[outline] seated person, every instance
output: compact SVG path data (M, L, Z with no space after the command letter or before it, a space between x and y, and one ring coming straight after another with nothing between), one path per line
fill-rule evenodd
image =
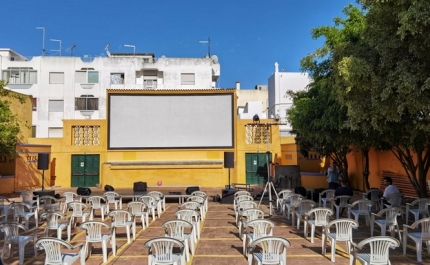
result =
M399 189L394 185L391 183L393 183L392 178L388 177L384 177L383 182L386 187L385 189L382 197L384 201L382 202L385 204L390 204L386 199L389 195L397 193L400 193Z
M341 182L341 187L337 188L334 195L337 196L343 196L345 195L353 197L353 190L349 187L348 186L348 182L343 178L342 177L340 184ZM337 200L336 201L336 205L339 205L340 201L339 199Z

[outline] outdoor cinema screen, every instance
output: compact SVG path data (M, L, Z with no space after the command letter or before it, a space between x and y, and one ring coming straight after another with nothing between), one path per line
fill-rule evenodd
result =
M223 94L109 94L108 133L108 149L155 149L180 148L184 149L205 148L231 148L234 144L234 127L233 122L234 116L233 92Z

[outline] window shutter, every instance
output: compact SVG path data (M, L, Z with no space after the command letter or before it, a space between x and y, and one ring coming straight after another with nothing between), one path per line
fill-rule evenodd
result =
M50 74L49 72L50 84L64 84L64 73L62 72L51 72Z
M195 85L195 74L193 73L182 73L181 76L181 85Z

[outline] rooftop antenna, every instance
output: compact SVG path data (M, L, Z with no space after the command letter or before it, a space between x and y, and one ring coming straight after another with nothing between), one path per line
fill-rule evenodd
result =
M108 49L109 49L110 45L111 44L107 44L104 50L105 50L108 57L112 56L111 55Z
M128 47L133 48L133 56L135 56L135 45L124 44L124 47Z
M70 46L70 47L66 49L66 51L70 51L71 52L71 56L73 56L73 50L76 46L77 45L74 45Z
M46 55L45 44L45 27L36 27L36 29L41 30L43 31L42 40L42 56L45 56Z
M210 57L210 37L208 37L208 40L203 41L199 41L199 43L204 44L208 44L208 57Z
M59 50L50 50L53 51L57 52L55 55L58 53L59 53L59 56L61 56L61 53L62 41L57 39L50 39L50 41L54 41L59 42Z

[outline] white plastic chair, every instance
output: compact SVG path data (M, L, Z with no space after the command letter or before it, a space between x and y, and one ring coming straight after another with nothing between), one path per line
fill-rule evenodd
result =
M239 195L235 197L234 198L233 204L234 208L234 211L237 211L237 206L239 202L244 201L254 201L254 198L250 195L242 194L244 195ZM236 195L237 191L235 194Z
M156 217L155 210L157 207L157 202L155 198L151 196L147 196L145 195L140 197L139 196L139 201L141 201L145 203L150 211L151 211L152 216L152 220L155 220ZM160 218L160 214L157 210L158 217Z
M293 191L289 189L286 189L279 192L278 193L277 202L276 200L276 205L277 209L283 210L283 204L287 201L285 201L289 195L293 194L294 193Z
M251 196L251 193L248 191L236 191L234 194L234 198L235 198L242 195L246 195Z
M116 234L116 229L119 228L126 228L127 240L128 243L130 243L130 232L134 233L133 234L133 239L136 239L136 226L135 219L134 215L130 212L125 210L114 210L110 212L109 213L108 215L111 219L111 225L113 232L112 232L115 236Z
M100 210L101 214L102 220L104 220L104 214L107 213L107 206L105 203L106 201L104 197L100 196L92 196L88 198L87 201L91 206L91 208L89 220L93 220L94 218L94 211L96 210Z
M28 204L24 202L14 202L9 206L12 210L13 214L13 218L16 222L20 223L23 218L25 222L25 226L28 230L29 226L29 220L32 216L33 217L35 221L35 226L37 229L39 219L38 215L38 211L36 207L33 207Z
M6 252L10 258L14 251L14 246L18 244L19 252L19 263L20 265L24 263L24 257L25 247L29 242L33 241L33 245L37 238L37 229L35 228L31 230L21 224L13 222L6 223L0 223L0 228L4 233L5 238L4 239L4 243L2 252L1 257L3 258ZM37 257L37 250L34 244L34 249L35 257ZM23 229L24 233L19 232Z
M249 249L248 261L249 265L253 264L254 260L258 265L271 264L287 265L286 258L286 249L291 246L290 242L286 238L272 236L268 236L257 239L252 242Z
M63 214L56 212L46 212L41 214L41 219L43 218L47 220L47 221L44 232L44 236L47 237L49 236L49 230L55 230L57 233L57 238L61 240L62 238L62 231L67 228L67 230L68 241L70 241L71 235L71 231L72 230L68 229L69 225L69 222ZM62 222L58 220L66 220Z
M336 196L331 199L331 208L333 209L335 208L336 215L336 219L339 219L340 213L342 209L347 208L348 208L349 204L349 200L353 197L347 195L343 195L341 196ZM339 202L339 204L336 203Z
M33 192L29 191L21 191L20 194L21 199L22 197L22 202L26 203L33 207L34 206L36 206L38 210L39 208L39 197L38 195L34 195Z
M322 238L322 253L325 257L326 251L327 240L330 240L331 244L331 261L335 263L335 258L336 246L337 242L346 242L348 251L350 248L350 242L352 239L352 228L358 228L359 224L355 220L349 219L338 219L330 222L326 225L323 231ZM335 230L334 233L331 227L335 226Z
M298 202L304 198L302 195L298 194L292 194L288 196L287 196L284 201L283 208L282 213L283 211L283 216L290 220L291 213L293 208ZM285 206L287 209L287 211L285 211Z
M381 203L380 209L383 209L384 207L384 206L388 208L391 207L400 207L403 200L403 195L400 193L395 193L388 196L385 199L389 204L384 204L384 200L383 198L380 199L380 203Z
M238 225L239 219L239 213L244 210L246 209L250 209L255 208L253 209L258 209L258 203L257 203L253 201L242 201L238 203L236 207L237 210L235 212L236 225Z
M208 211L208 197L206 193L202 191L195 191L191 193L191 196L200 196L204 198L205 198L205 211Z
M302 219L304 219L303 217L314 207L316 203L312 200L299 200L293 207L293 215L292 222L293 226L295 222L295 217L297 217L297 229L300 229L300 224Z
M264 213L262 210L258 209L252 209L254 208L250 209L246 209L241 212L240 211L239 218L238 227L239 233L239 237L242 238L243 234L243 230L245 225L250 221L260 219L264 219Z
M367 199L371 201L373 207L374 205L376 210L381 210L380 205L379 203L383 193L382 191L376 188L372 188L374 189L369 189L367 192L363 193L362 194L363 198L361 199Z
M127 208L135 217L139 216L141 220L142 225L142 229L145 229L146 226L149 226L149 220L148 207L144 202L140 201L132 201L127 204Z
M178 207L178 210L185 209L191 209L199 212L201 220L203 220L202 215L202 209L200 208L205 207L200 204L200 203L193 201L188 201L190 202L185 202Z
M106 192L102 195L106 198L107 212L108 214L110 210L110 204L114 204L115 210L118 209L118 204L119 206L119 208L122 209L122 198L118 193L111 191L107 192Z
M187 202L192 201L200 203L201 207L200 208L200 214L203 221L205 218L205 211L206 213L205 206L205 198L204 198L200 196L191 196L186 199Z
M147 241L144 245L145 248L148 248L148 265L170 264L175 265L179 264L184 265L186 264L184 252L185 247L183 243L177 239L165 237L160 237L158 238L154 238ZM174 247L179 247L180 251L179 253L173 253Z
M350 259L350 264L356 264L356 260L361 261L359 262L366 265L381 264L385 264L390 265L391 263L389 259L389 252L390 248L394 248L399 246L400 242L396 239L386 236L377 236L369 238L363 240L357 244L351 242ZM370 252L359 252L365 245L369 245Z
M161 214L164 210L165 212L166 206L165 197L163 193L159 191L151 191L147 193L148 196L152 196L155 197L158 203L157 212L159 209Z
M430 218L426 218L417 221L410 225L403 224L403 255L407 255L406 254L407 239L409 238L413 240L416 246L416 253L418 262L422 262L422 245L424 241L427 247L427 251L430 256ZM410 231L408 230L419 228L417 227L421 227L421 231L417 230L418 231Z
M354 219L358 222L360 216L364 216L365 220L366 226L368 226L370 221L370 214L372 207L372 202L369 200L365 199L363 200L358 200L348 205L348 218L351 218L351 214L354 215Z
M64 204L63 209L62 209L65 214L66 209L68 204L73 201L77 201L81 202L82 201L82 197L76 193L72 192L66 192L62 193L61 197L64 198Z
M175 214L176 218L182 220L184 220L190 222L193 226L193 235L195 243L197 243L197 239L200 238L200 234L201 220L200 214L197 211L189 209L181 209L183 210L178 210Z
M9 221L8 220L8 213L10 206L11 202L7 197L1 196L0 197L0 215L2 211L4 216L5 222Z
M51 212L56 211L61 209L61 206L59 202L55 197L46 195L44 196L40 196L39 199L39 205L41 205L39 209L39 211L46 212Z
M262 220L258 219L257 220L253 220L248 222L244 225L244 231L242 241L243 239L243 253L246 258L248 255L248 248L253 241L263 237L269 236L273 236L273 229L275 225L272 221L261 219Z
M76 220L77 218L81 218L83 224L86 220L86 218L90 216L90 212L88 211L87 210L88 206L83 203L78 201L73 201L67 205L66 210L67 211L71 209L72 211L72 213L69 220L69 225L68 229L71 229L72 227L76 227Z
M327 189L323 191L319 194L319 207L328 207L327 206L327 202L331 202L330 201L335 195L335 190L333 189ZM321 206L321 202L323 205Z
M107 242L110 241L111 243L113 256L116 256L116 242L115 235L112 231L111 227L107 224L103 222L99 221L88 221L83 223L80 227L81 229L86 231L85 255L87 257L91 256L92 250L92 243L102 243L103 262L106 263L107 261ZM106 234L102 234L102 230L103 228L108 230L110 233Z
M176 219L177 220L172 220L164 222L162 226L165 232L165 236L168 237L173 238L180 241L184 244L185 250L185 258L187 262L190 260L190 251L193 256L194 254L194 238L192 237L192 233L193 225L187 221ZM185 228L190 229L191 233L185 233Z
M418 221L420 215L424 218L429 216L428 206L430 203L430 198L422 198L414 200L412 203L406 203L406 209L405 214L406 212L406 224L410 223L409 222L409 212L413 214L414 216L414 222ZM414 207L419 206L416 208Z
M44 250L46 255L44 265L53 264L71 265L80 258L80 264L85 265L85 261L84 244L71 245L71 244L63 240L50 237L42 237L36 241L36 247L42 250ZM78 252L61 252L61 247L65 247L71 250L78 249Z
M329 222L329 217L333 215L333 210L326 208L322 207L318 207L310 210L306 213L305 217L304 228L304 235L305 239L306 239L308 235L307 228L309 225L311 229L311 243L315 243L314 242L315 231L316 227L322 227L322 233L324 233L324 229L325 227Z
M395 231L397 230L399 236L399 240L401 240L401 232L398 225L397 217L402 215L403 213L403 209L399 207L391 207L393 208L388 208L384 209L377 213L372 213L371 216L370 228L371 232L371 237L373 237L374 228L374 224L377 224L381 229L381 235L385 237L387 228L390 232L392 237L396 236L394 235ZM383 217L384 215L384 218L376 219L378 217Z

